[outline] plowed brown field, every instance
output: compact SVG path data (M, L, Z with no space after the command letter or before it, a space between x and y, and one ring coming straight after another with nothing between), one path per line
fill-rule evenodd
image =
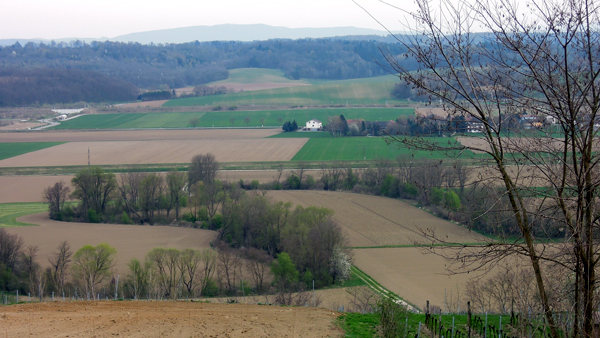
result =
M274 135L282 131L278 129L199 129L197 130L134 130L112 131L47 131L19 133L11 132L0 133L0 142L62 142L111 141L132 141L155 140L200 140L223 139L237 139L262 138Z
M350 246L357 247L391 245L409 245L418 242L430 242L423 236L423 232L434 233L450 241L462 243L483 241L484 237L456 224L443 220L400 200L361 194L342 192L314 191L288 191L270 191L269 194L274 200L290 202L295 205L308 206L321 206L335 211L334 217L347 232Z
M340 337L344 334L335 324L338 313L323 309L302 307L298 308L234 304L215 304L184 302L159 302L131 301L121 302L101 301L99 302L55 302L24 304L3 307L0 319L0 334L9 337L111 337L117 336L130 337Z
M205 153L214 153L218 162L271 161L289 161L301 149L308 139L291 139L280 139L275 142L270 139L232 139L210 140L173 140L151 141L122 141L100 142L72 142L32 152L0 161L0 167L24 167L86 165L88 161L88 148L92 165L142 164L159 163L189 163L193 155Z
M165 226L151 226L108 224L96 224L54 221L49 219L47 213L22 216L18 220L25 223L37 224L41 226L14 227L5 229L10 233L18 235L22 237L27 246L38 246L39 263L43 266L49 265L47 259L62 241L68 241L74 252L86 244L93 245L106 242L117 249L117 262L116 269L124 275L128 270L127 265L132 258L143 260L145 256L151 249L158 247L184 249L186 248L201 249L209 248L216 235L216 231Z

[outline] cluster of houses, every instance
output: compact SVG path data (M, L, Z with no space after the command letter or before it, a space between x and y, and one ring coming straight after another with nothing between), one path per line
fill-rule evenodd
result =
M485 130L485 126L483 122L471 116L457 115L453 116L449 115L445 118L434 115L416 117L412 116L407 118L387 121L366 121L362 119L350 119L346 120L349 135L377 135L379 131L385 131L389 134L440 134L449 132L468 133L481 133ZM520 114L508 115L503 116L502 123L505 124L506 129L519 129L523 130L534 129L539 129L557 123L556 119L550 116L538 116L525 113ZM306 122L305 126L300 129L303 131L318 131L327 130L327 126L323 126L322 122L315 119ZM498 120L492 123L498 123Z

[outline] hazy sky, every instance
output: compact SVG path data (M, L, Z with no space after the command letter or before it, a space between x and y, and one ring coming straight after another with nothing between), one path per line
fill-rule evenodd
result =
M203 25L232 24L253 24L258 23L295 28L302 27L328 27L351 26L364 28L383 29L380 25L351 0L159 0L0 0L0 39L17 38L25 39L32 38L54 39L75 37L88 38L112 37L130 33L161 29ZM375 0L355 0L391 30L402 30L401 23L403 13ZM412 0L389 1L396 4L412 5Z

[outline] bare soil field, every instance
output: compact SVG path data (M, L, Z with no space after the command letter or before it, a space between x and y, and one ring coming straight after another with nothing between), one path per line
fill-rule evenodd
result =
M70 183L73 176L69 175L65 175L61 176L0 176L0 203L33 202L42 202L42 193L44 189L62 180L66 183Z
M450 274L447 270L450 263L440 256L432 254L428 254L419 248L413 247L409 248L386 248L360 249L354 250L354 264L381 284L417 307L423 309L428 299L431 305L436 305L441 307L444 312L448 309L444 306L447 302L453 311L457 311L456 299L463 299L466 294L465 284L470 279L480 275L479 273ZM460 309L465 310L467 304L461 304Z
M309 139L299 138L280 139L276 140L255 138L243 139L232 139L178 140L144 141L77 142L72 142L17 156L0 161L0 167L24 167L86 165L88 161L88 148L91 155L91 165L140 164L163 163L189 163L193 155L205 153L214 153L218 162L273 161L290 161Z
M168 101L169 100L155 100L157 101L153 101L135 102L131 103L119 104L115 105L115 107L132 108L143 108L150 107L154 108L162 106L164 103Z
M236 304L215 304L191 302L101 301L99 302L56 302L21 304L3 307L0 319L0 333L10 337L34 336L39 337L111 337L116 336L137 337L342 337L344 332L335 325L335 320L340 314L329 310L306 307L282 307Z
M42 126L46 124L47 123L33 122L14 122L14 123L4 126L0 127L0 131L8 131L23 130L27 130L31 128L34 128Z
M117 252L117 260L116 271L125 275L128 270L127 265L132 258L143 260L146 254L154 248L159 247L183 249L187 248L200 249L210 248L210 242L214 240L217 233L213 231L199 229L164 226L151 226L108 224L96 224L54 221L49 219L47 212L20 217L18 221L26 223L39 224L39 226L32 226L5 228L7 232L21 236L27 246L39 246L38 257L48 257L55 251L57 246L63 241L68 241L74 253L85 244L94 245L105 242L116 248ZM47 259L39 259L39 263L44 267L48 265Z
M197 129L195 130L140 130L106 131L51 131L29 132L20 132L16 133L6 132L0 133L0 142L80 142L103 141L126 141L165 140L205 140L240 139L263 138L280 133L281 129Z
M309 85L311 84L305 83L227 83L225 84L213 85L216 87L225 87L230 90L237 91L235 92L242 91L252 91L272 89Z
M294 205L324 207L335 211L334 217L337 221L346 231L350 246L357 247L391 245L410 245L416 242L425 243L430 242L423 236L423 232L432 233L445 238L449 241L463 243L484 241L485 237L471 231L459 225L443 220L407 203L399 200L375 196L342 192L314 191L289 191L270 191L268 195L277 201L290 202Z
M438 118L440 118L445 119L449 113L442 108L435 108L431 107L433 108L416 108L415 111L415 115L424 116L434 115Z

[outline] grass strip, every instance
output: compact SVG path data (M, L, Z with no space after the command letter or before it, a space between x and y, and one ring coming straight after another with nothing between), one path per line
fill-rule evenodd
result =
M43 212L48 211L48 206L44 203L4 203L0 205L0 227L12 227L31 226L35 226L35 224L23 223L16 220L19 217L31 214Z
M0 143L0 160L2 160L17 156L31 152L36 151L43 149L66 143L67 142L8 142L4 143Z

